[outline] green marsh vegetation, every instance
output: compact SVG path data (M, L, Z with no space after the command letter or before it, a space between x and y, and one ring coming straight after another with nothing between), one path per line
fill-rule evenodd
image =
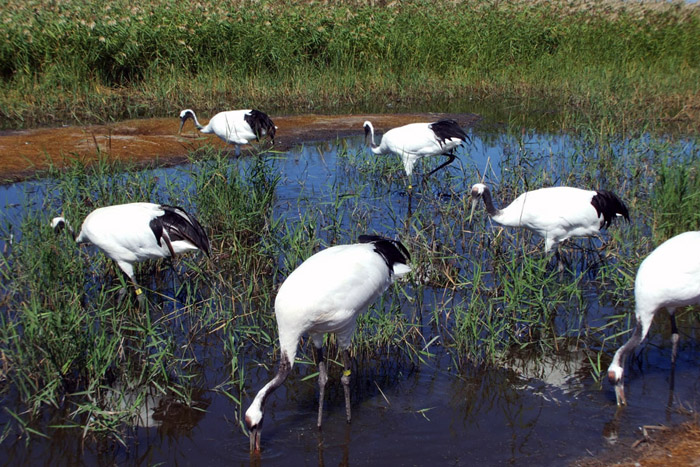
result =
M185 167L152 172L102 159L96 164L53 171L25 191L17 214L3 216L0 231L6 250L0 257L1 288L0 341L5 437L40 438L67 430L84 441L109 439L128 446L142 402L154 395L202 417L213 398L224 397L231 411L227 422L235 431L244 430L241 415L251 394L270 376L277 360L276 325L272 310L277 287L299 263L322 247L352 241L365 232L398 236L410 250L414 270L407 281L398 282L359 320L355 343L357 385L367 375L392 381L408 371L445 364L458 374L513 366L513 362L539 361L554 355L584 355L588 373L600 380L611 351L625 338L630 325L634 274L642 258L663 239L694 226L677 208L694 209L698 148L692 139L599 137L599 132L576 138L521 132L477 135L484 146L498 148L501 160L479 159L474 148L463 150L461 163L432 175L408 202L403 168L398 157L377 158L354 140L313 144L284 155L269 153L233 159L214 150L198 152ZM55 235L47 224L60 211L77 224L93 207L145 199L180 205L196 214L210 234L213 256L183 255L171 266L167 261L141 263L136 271L149 299L146 309L138 309L131 293L120 296L125 283L115 266L94 248L77 247L67 235ZM615 223L605 235L606 245L597 240L578 240L562 247L569 270L562 276L543 253L542 241L528 232L492 226L481 208L469 224L470 186L484 175L502 205L524 190L550 183L612 187L630 205L632 224ZM297 372L290 384L315 384L310 347L303 343ZM329 361L340 361L331 336ZM337 376L342 366L331 364L331 376ZM436 161L426 161L422 170L426 173Z
M497 2L475 1L328 2L229 1L191 5L173 1L58 2L10 0L3 8L4 18L0 25L0 128L20 128L51 124L102 122L136 117L169 116L188 106L207 116L224 109L256 107L271 113L346 112L419 110L480 113L502 120L534 119L553 128L569 128L592 121L607 121L618 129L645 127L683 130L697 128L700 54L700 9L680 2L621 2L613 1Z

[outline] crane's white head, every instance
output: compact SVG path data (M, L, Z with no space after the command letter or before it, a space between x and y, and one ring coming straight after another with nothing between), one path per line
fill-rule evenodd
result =
M617 406L626 405L626 400L624 392L623 369L617 362L613 361L608 369L608 378L611 384L615 384L615 390Z
M245 414L245 420L249 429L250 445L250 452L252 453L260 451L260 442L263 417L262 407L259 400L256 398L248 409Z
M612 363L608 369L608 378L611 383L614 384L618 383L622 378L623 370L617 363Z
M178 131L178 135L181 131L186 121L191 118L197 125L197 121L196 116L193 110L189 109L186 109L181 111L179 116L180 120L180 126Z
M60 216L59 217L55 217L51 220L50 225L53 230L58 234L65 228L66 228L75 241L76 235L72 227L68 221L64 217Z
M478 183L473 185L471 192L471 209L469 219L469 223L471 223L472 217L478 203L483 194L487 189L486 184Z
M472 198L478 198L482 196L483 194L487 189L486 185L481 183L477 183L472 186L471 194Z

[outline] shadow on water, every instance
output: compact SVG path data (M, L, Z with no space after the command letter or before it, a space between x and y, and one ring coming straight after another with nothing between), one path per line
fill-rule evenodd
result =
M470 308L477 298L471 296L479 274L496 312L525 313L527 308L537 309L536 297L521 305L508 303L508 287L496 273L499 269L516 275L528 257L541 258L541 241L529 235L504 231L490 224L482 213L471 226L465 222L470 186L484 177L494 186L506 186L498 194L505 204L518 190L570 182L586 145L571 135L471 132L473 144L458 151L459 161L408 193L402 167L397 157L376 157L365 151L361 135L295 146L286 152L261 155L279 177L272 216L281 228L272 234L283 238L291 224L327 245L350 241L369 231L402 238L413 247L415 283L403 284L376 308L394 307L395 316L371 312L359 321L357 333L365 338L355 351L352 385L353 423L346 424L339 365L330 364L323 431L316 429L317 388L314 367L304 349L291 377L268 401L261 458L250 458L236 397L244 410L257 390L275 373L276 345L244 345L245 355L241 356L245 379L238 391L220 389L228 380L233 358L222 342L226 340L223 324L199 336L192 328L193 306L181 285L196 273L188 272L189 259L177 264L178 275L163 266L147 286L151 290L148 317L153 322L179 321L176 344L192 348L187 353L198 375L185 404L178 394L159 391L157 386L137 389L107 383L102 410L119 411L125 405L140 407L135 416L123 421L126 430L121 440L85 441L80 428L48 428L49 439L39 436L8 438L1 444L0 457L5 463L168 463L324 465L378 464L477 464L559 465L631 439L640 425L684 421L684 415L668 406L696 403L700 380L697 375L698 355L694 339L684 336L675 372L670 372L669 330L657 329L628 372L630 406L618 412L611 387L594 379L596 348L611 352L615 345L585 333L589 328L602 328L607 316L631 311L630 297L616 308L604 288L609 287L597 271L587 275L591 264L605 262L595 255L584 261L575 249L572 272L561 281L579 283L580 297L559 305L547 325L554 329L494 330L512 337L511 346L492 361L477 352L460 354L456 331L469 314L488 314L488 308ZM50 181L40 180L0 186L0 204L3 208L0 252L23 240L18 229L28 210L54 210ZM148 174L181 194L191 190L190 178L205 162L192 161L184 166L151 170ZM371 336L387 326L395 326L402 338L390 345L374 346ZM539 335L554 332L556 348L529 354ZM90 275L91 281L119 282L103 260ZM40 426L58 427L67 408L45 410ZM234 297L216 297L233 316L242 312ZM5 388L3 407L21 407L13 388ZM544 294L563 284L557 278L539 288ZM242 157L237 162L243 170L257 159ZM217 294L215 288L199 296L195 304ZM270 303L268 307L247 312L271 315ZM282 272L291 268L284 257L278 261ZM102 255L93 248L86 249L90 258ZM0 417L5 424L13 421L6 411ZM481 327L476 339L484 339L487 330ZM585 256L586 241L577 244ZM483 260L488 271L477 272ZM499 257L515 249L516 256Z

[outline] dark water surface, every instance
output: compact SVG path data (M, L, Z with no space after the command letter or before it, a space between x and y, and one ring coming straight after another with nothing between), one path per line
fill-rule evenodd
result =
M255 462L268 465L473 465L477 464L563 465L637 438L642 425L675 424L688 419L676 409L682 407L695 411L700 393L699 359L694 331L683 331L675 376L675 391L670 390L670 341L666 326L653 328L650 340L641 348L639 360L626 371L628 407L618 411L613 391L607 382L595 382L588 357L576 349L541 361L513 361L501 368L455 367L454 361L431 332L427 309L449 310L451 302L465 297L446 297L440 289L432 290L419 301L406 299L401 308L406 315L422 315L426 349L432 356L416 363L390 354L379 360L357 357L352 384L352 424L346 424L342 391L337 370L330 373L323 430L316 429L317 392L316 378L303 379L315 371L313 365L299 363L290 377L268 400L262 438L263 453ZM158 421L151 418L152 410L144 409L144 417L125 447L115 443L83 446L78 432L57 430L52 438L6 439L0 447L0 458L6 464L154 464L249 465L248 439L235 419L233 401L213 389L226 378L227 363L217 347L207 349L205 376L209 388L194 396L199 411L183 410ZM282 177L277 194L275 217L292 219L309 209L330 209L344 196L360 196L367 202L362 215L371 218L371 226L378 232L393 235L411 211L401 171L389 188L378 184L353 185L356 172L346 171L338 159L363 152L361 136L332 142L310 143L275 157L274 163ZM529 132L524 135L472 134L474 144L459 152L461 162L450 168L452 188L465 196L484 171L493 179L516 166L517 148L528 147L537 162L560 172L577 156L577 142L573 136ZM25 208L44 209L50 202L41 181L0 186L3 225L19 222ZM268 356L263 352L247 361L244 411L259 388L273 376L277 357L265 368L256 364ZM586 299L591 303L587 318L592 326L608 314L626 312L597 304L594 290ZM173 179L186 176L186 168L155 169L154 175ZM424 194L419 190L413 202L440 188L429 184ZM11 395L3 399L3 406L14 407ZM8 413L2 413L0 421L9 422ZM667 321L663 312L656 321ZM343 223L352 224L351 213ZM9 242L4 236L0 250Z

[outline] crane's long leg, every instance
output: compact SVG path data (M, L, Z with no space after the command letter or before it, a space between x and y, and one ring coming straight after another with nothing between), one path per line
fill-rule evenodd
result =
M141 288L135 279L135 275L133 265L127 262L121 261L122 262L117 262L117 264L127 277L129 282L133 284L135 288L135 293L140 307L145 304L145 296ZM124 293L120 292L120 301L123 297L123 294Z
M317 423L319 429L322 425L323 408L325 392L325 387L328 378L327 374L326 367L323 356L323 347L313 347L316 351L316 356L319 373L318 381L319 387L319 405Z
M135 292L139 306L139 308L141 308L145 305L146 297L138 283L135 280L135 278L131 279L135 287Z
M453 151L449 153L445 154L442 155L448 156L448 160L436 168L434 169L426 175L425 175L424 179L446 166L450 164L455 160L456 156Z
M175 268L174 264L176 257L173 247L168 235L163 235L162 239L163 238L170 253L169 262L170 267L173 272L177 278L181 283L185 281L183 279L180 275ZM173 286L175 291L175 284L173 280Z
M562 261L559 249L557 244L557 246L555 246L555 260L556 258L558 272L561 274L564 272L564 265Z
M347 422L350 423L351 421L350 391L351 363L350 357L348 349L343 349L343 356L344 370L341 379L344 389Z
M673 309L669 309L669 313L672 329L672 354L671 359L672 369L675 368L675 365L677 354L679 338L679 334L678 329L676 323L675 314Z
M672 407L673 398L675 386L675 366L677 354L679 338L679 335L675 317L675 308L670 308L668 309L672 330L672 346L671 365L669 385L669 395L667 405L667 409Z

